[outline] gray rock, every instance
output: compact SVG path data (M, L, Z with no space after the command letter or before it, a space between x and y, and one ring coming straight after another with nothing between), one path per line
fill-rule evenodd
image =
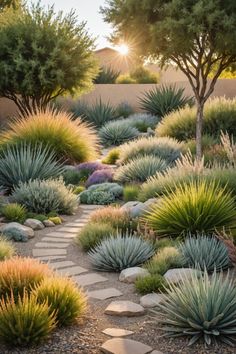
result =
M33 238L34 236L34 230L32 228L28 227L16 222L10 222L12 223L5 224L0 227L0 232L4 233L5 232L9 232L11 229L18 230L22 233L28 238Z
M168 281L172 283L178 283L182 281L183 279L187 279L191 280L191 278L194 273L201 274L201 272L195 269L189 268L177 268L175 269L170 269L164 274L164 278Z
M146 354L151 352L152 348L151 347L144 344L143 343L128 339L118 338L114 338L107 341L102 345L101 350L103 353L110 354Z
M144 312L144 308L140 305L130 301L112 301L105 310L105 314L116 316L124 316L131 317L143 315L145 311Z
M152 205L158 202L158 198L151 198L149 199L143 203L146 205L144 206L149 209Z
M123 209L128 210L128 211L132 208L136 206L138 203L139 205L139 201L130 201L126 203L120 208Z
M135 218L141 216L145 211L145 204L141 202L139 202L139 203L130 209L130 214L132 218Z
M150 293L145 295L140 298L140 305L144 307L145 308L151 308L155 307L163 300L164 296L163 294Z
M53 227L56 225L50 220L44 220L43 223L45 227Z
M34 230L39 230L44 229L45 226L44 225L42 222L36 219L30 218L28 218L24 223L24 225L33 229Z
M122 270L120 274L119 279L121 282L132 283L134 283L138 277L143 277L149 275L149 273L146 269L139 267L133 267L129 268Z

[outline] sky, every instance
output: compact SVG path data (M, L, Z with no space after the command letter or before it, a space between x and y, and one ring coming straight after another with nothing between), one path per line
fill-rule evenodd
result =
M103 21L102 15L99 12L99 7L105 4L105 0L41 0L41 3L46 6L54 4L56 10L62 10L68 12L73 8L77 13L80 21L86 21L87 25L86 27L89 31L94 37L98 37L96 41L97 50L106 46L112 46L105 37L111 33L111 26ZM33 0L28 0L29 4Z

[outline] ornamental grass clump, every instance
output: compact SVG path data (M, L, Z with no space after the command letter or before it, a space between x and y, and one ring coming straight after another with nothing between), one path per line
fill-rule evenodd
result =
M0 184L3 189L10 191L15 187L19 185L20 182L24 183L36 179L46 180L52 178L58 177L64 170L63 166L57 161L55 152L50 150L47 146L43 147L42 144L34 144L24 142L14 145L11 143L4 148L0 155Z
M98 142L97 137L93 129L88 124L83 122L79 119L73 120L73 115L67 112L54 110L49 108L44 111L39 111L36 113L21 117L9 123L8 129L1 133L0 148L5 149L8 144L14 145L21 143L30 144L33 146L40 143L44 146L48 146L53 151L58 159L70 162L82 162L91 160L97 157Z
M154 175L158 172L163 171L167 168L168 165L166 161L157 157L150 155L144 155L146 156L136 158L130 161L126 164L118 168L114 175L114 180L122 183L137 182L144 182L150 177Z
M25 207L19 204L15 203L11 203L4 205L1 210L2 213L6 220L10 222L17 222L22 223L26 220L27 216L27 211Z
M92 250L88 253L91 262L94 268L100 271L120 271L126 268L133 267L140 265L149 259L153 255L154 251L153 246L147 241L141 238L136 236L132 236L127 233L126 235L122 236L119 234L112 238L105 239Z
M56 325L55 313L50 312L49 307L46 301L40 304L37 300L35 296L29 296L28 292L23 292L22 297L15 299L13 295L9 295L6 299L2 298L0 301L0 339L7 344L17 346L25 346L37 344L46 339L55 327Z
M47 304L49 308L49 313L55 316L55 318L57 325L64 326L72 324L75 320L81 318L85 313L87 305L86 297L82 290L69 278L55 277L51 277L43 280L36 288L33 293L37 300L38 304Z
M65 186L65 184L62 179L56 180L50 180L44 181L38 180L30 181L27 183L20 183L19 187L15 188L11 198L16 202L20 204L25 206L29 211L39 214L47 214L53 211L63 214L72 214L76 209L78 205L77 198L73 192L71 188Z
M129 123L125 122L126 119L122 120L118 120L111 122L106 123L99 131L99 136L102 144L107 147L112 146L117 146L125 142L129 141L138 137L139 133L138 129L135 128L129 125Z
M190 233L195 234L203 232L214 232L215 229L220 230L224 229L228 230L235 228L236 222L236 216L235 199L226 187L222 188L213 180L209 182L202 180L191 181L189 184L182 184L176 187L176 189L168 193L162 198L161 202L153 205L144 218L144 220L148 225L152 229L160 236L170 236L175 237L182 236L186 236Z
M189 346L202 339L208 346L218 342L222 342L227 344L234 345L236 333L236 289L234 281L228 274L225 278L224 273L217 274L215 270L210 277L205 269L204 274L200 275L198 273L192 272L191 279L186 275L182 275L182 281L176 285L172 282L166 290L167 294L163 296L163 300L158 306L158 310L155 310L158 324L162 324L162 328L166 336L174 337L183 336L190 337Z
M0 236L0 261L3 261L10 258L14 256L15 252L15 248L14 248L13 244L6 239L5 240L4 236Z
M179 251L183 258L183 262L185 266L192 267L197 267L202 270L206 269L208 272L219 271L229 268L230 264L229 252L225 244L220 240L213 235L209 236L201 234L196 237L191 236L186 239L184 243L180 244Z
M24 291L29 292L35 287L44 279L52 274L52 272L46 264L40 263L37 259L15 257L1 262L0 273L0 297L4 297L5 299L12 294L17 301L19 296L22 297L24 293Z
M150 155L158 157L166 161L171 164L180 157L183 149L183 145L176 140L171 138L165 137L161 138L153 137L142 137L137 140L129 142L120 146L119 149L120 152L119 163L124 164L135 158L141 158L145 156Z
M183 261L181 253L176 247L165 247L163 248L162 248L154 255L150 261L145 264L145 268L149 271L150 274L159 274L163 275L171 268L177 268L182 266L183 265Z
M116 229L113 228L110 224L99 221L100 222L93 223L91 222L85 225L78 234L76 238L77 243L81 244L83 250L88 251L93 248L104 239L110 237L116 233Z
M165 279L162 275L158 274L152 274L136 279L135 284L135 288L137 291L139 293L143 295L148 294L155 292L165 292L168 285Z

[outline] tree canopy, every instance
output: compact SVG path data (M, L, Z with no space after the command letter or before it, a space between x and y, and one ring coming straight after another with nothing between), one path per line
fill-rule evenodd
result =
M236 47L235 43L236 33L236 0L143 0L139 1L133 0L107 0L105 6L101 10L105 20L113 25L114 32L111 39L115 42L121 40L131 43L141 56L157 58L163 64L174 63L185 73L192 87L196 100L198 110L197 117L197 156L201 157L201 136L204 104L214 90L215 84L221 73L231 65L236 63ZM208 79L211 72L211 80Z
M15 11L9 10L8 18L6 10L0 19L0 96L8 98L14 101L17 105L21 113L27 112L45 108L50 100L60 95L67 93L74 94L88 89L97 73L97 65L92 52L94 48L94 42L88 34L85 28L85 22L78 23L76 15L73 11L65 15L61 12L57 14L54 10L54 7L44 8L39 3L30 7L25 7Z

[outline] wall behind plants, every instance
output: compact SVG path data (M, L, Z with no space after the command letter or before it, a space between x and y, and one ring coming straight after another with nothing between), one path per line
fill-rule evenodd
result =
M93 103L101 97L102 101L110 103L115 106L124 101L128 102L136 111L139 111L139 98L144 92L149 90L156 86L155 84L101 84L93 86L95 87L91 92L80 97L80 99L88 103ZM236 97L236 79L222 79L217 82L215 90L212 96L213 97L225 96L227 98L232 98ZM2 120L8 116L11 116L17 113L16 105L7 99L0 99L0 119ZM176 86L185 88L185 93L192 96L192 90L188 82L184 82L177 82ZM66 106L71 104L72 98L62 98L61 100L64 102Z

